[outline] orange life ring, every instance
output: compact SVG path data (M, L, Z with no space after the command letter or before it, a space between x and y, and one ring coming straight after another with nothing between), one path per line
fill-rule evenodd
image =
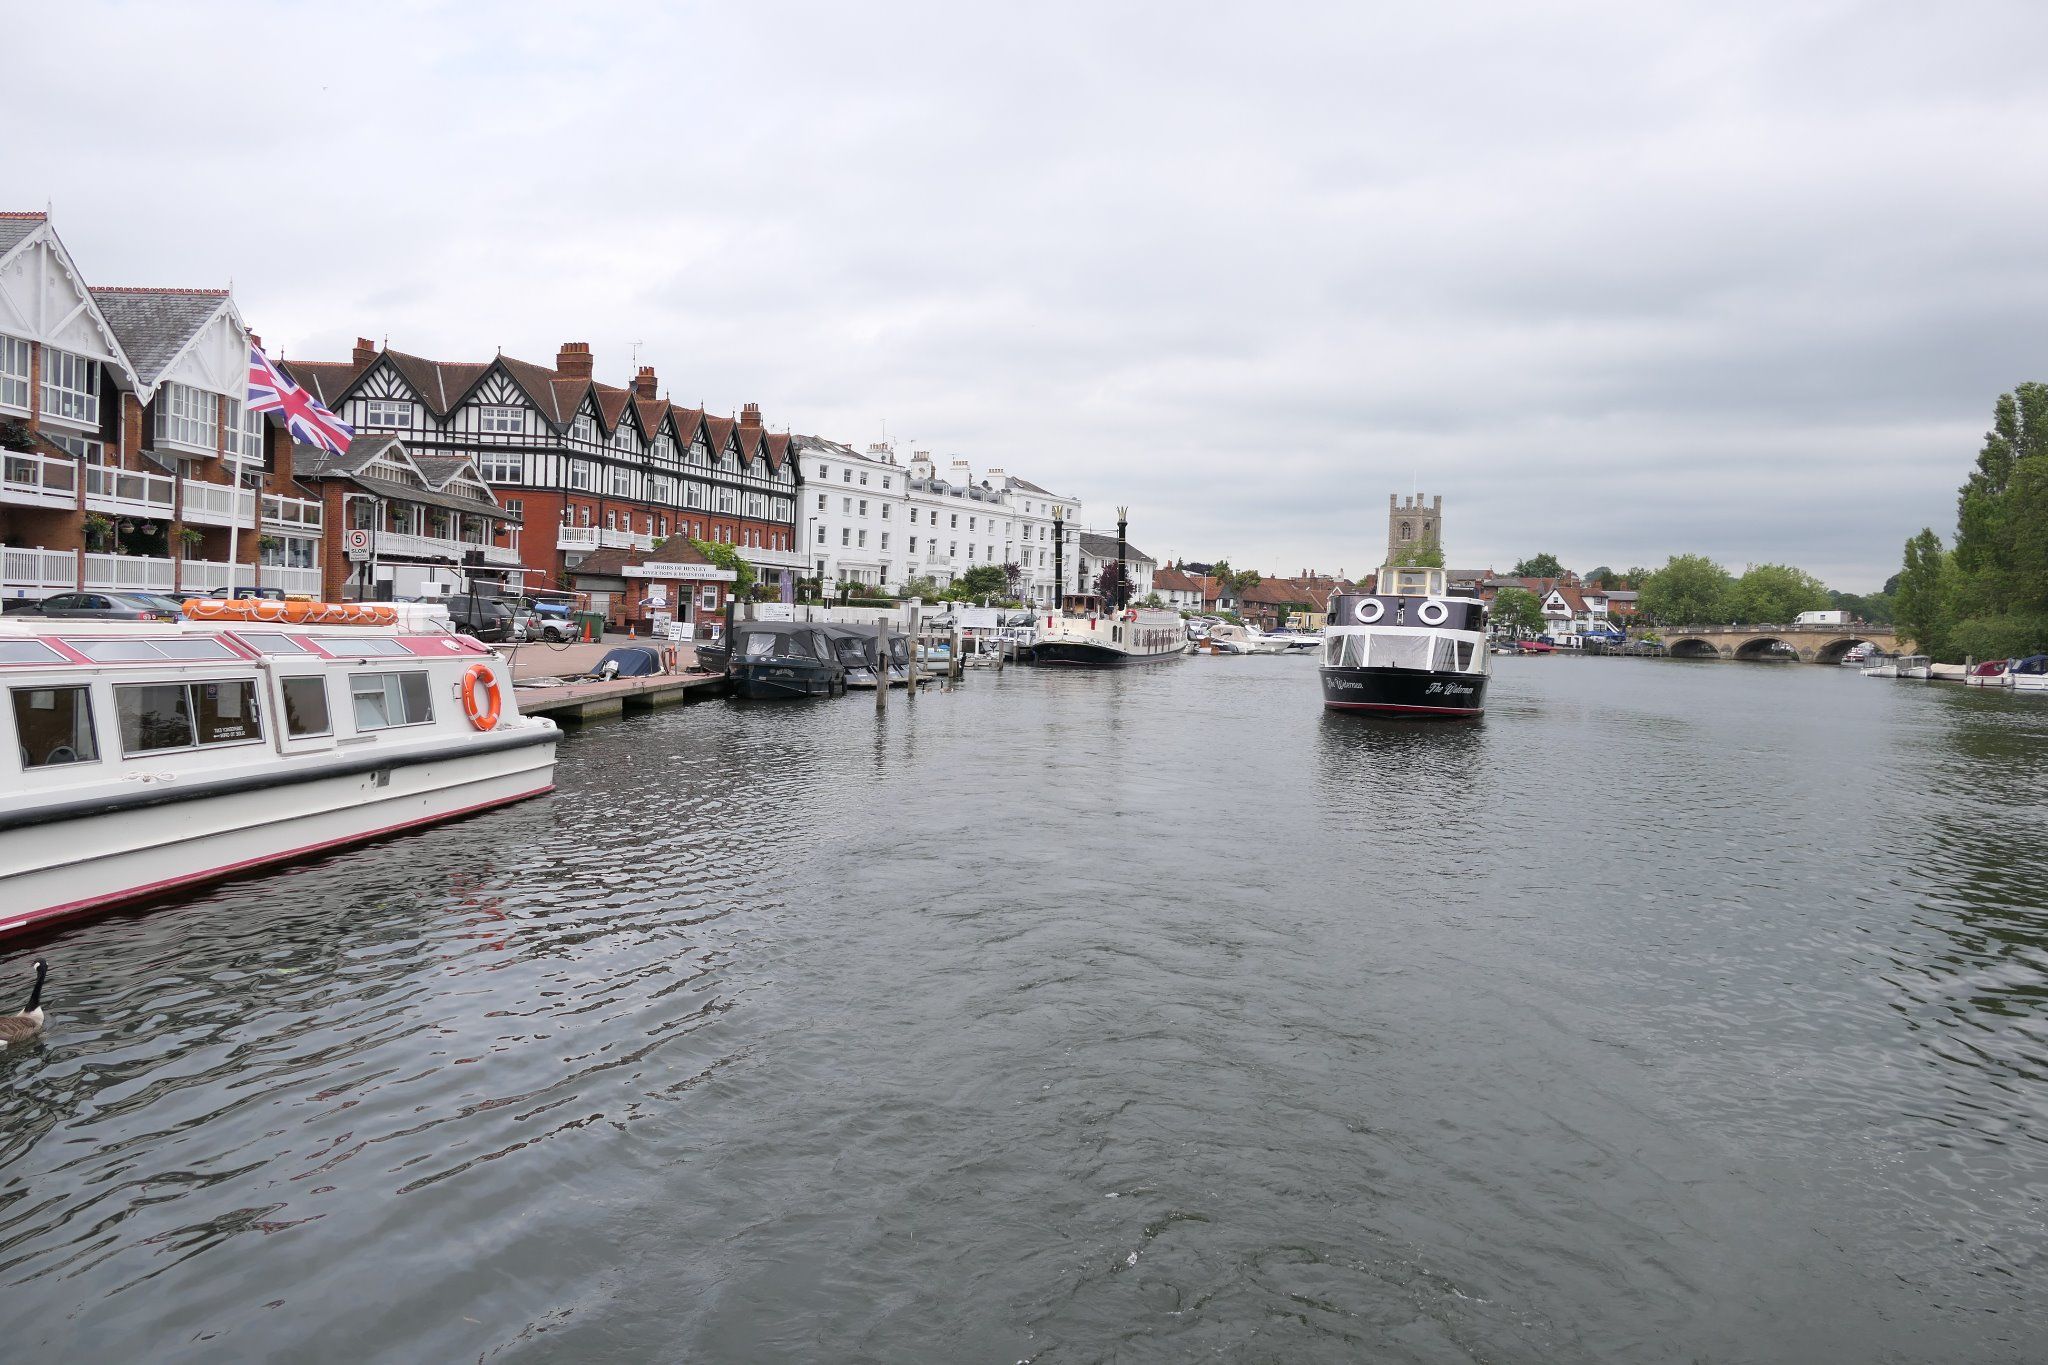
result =
M1137 613L1135 609L1128 609L1125 614L1124 619L1127 623L1135 623L1138 618Z
M489 665L480 661L471 666L463 676L461 690L464 711L472 725L479 731L490 731L498 725L501 716L502 698L499 686ZM479 682L483 685L485 705L480 707L477 701L477 686Z

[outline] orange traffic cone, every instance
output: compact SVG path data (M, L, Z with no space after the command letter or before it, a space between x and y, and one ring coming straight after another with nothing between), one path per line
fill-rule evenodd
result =
M629 622L629 639L633 639L637 638L636 624Z

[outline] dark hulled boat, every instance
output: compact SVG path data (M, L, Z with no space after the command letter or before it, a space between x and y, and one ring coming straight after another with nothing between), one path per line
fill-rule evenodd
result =
M760 621L740 621L729 634L730 654L726 669L736 696L761 699L838 695L846 690L845 671L833 641L823 628L807 623Z
M1036 617L1036 639L1020 656L1025 662L1048 666L1112 668L1177 659L1185 655L1186 631L1178 614L1172 611L1144 608L1110 609L1092 595L1069 595L1059 613Z
M1390 592L1341 594L1331 599L1319 671L1327 709L1418 719L1466 720L1481 717L1490 670L1486 605L1471 597L1446 594L1444 570L1436 568L1387 568L1379 576L1379 584Z

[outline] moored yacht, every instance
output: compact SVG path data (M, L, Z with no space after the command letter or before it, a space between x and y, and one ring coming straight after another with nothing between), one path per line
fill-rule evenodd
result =
M1020 658L1036 665L1111 668L1183 658L1187 641L1183 623L1176 612L1153 608L1111 608L1091 593L1069 595L1059 612L1038 617L1036 640Z
M1481 716L1490 669L1486 606L1474 598L1447 594L1444 569L1391 567L1380 570L1377 593L1342 593L1330 600L1320 668L1325 705L1328 709L1423 719L1474 719Z
M269 602L190 602L187 622L130 625L84 620L0 620L0 684L11 741L0 745L0 934L11 933L551 791L558 731L552 721L518 714L509 666L495 651L468 636L408 627L390 607Z

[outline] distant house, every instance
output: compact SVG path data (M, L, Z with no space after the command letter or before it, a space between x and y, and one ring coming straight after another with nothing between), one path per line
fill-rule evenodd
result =
M1271 630L1284 625L1297 629L1319 630L1326 624L1329 599L1336 593L1351 590L1353 585L1345 580L1317 575L1306 575L1301 577L1264 579L1238 594L1236 609L1241 619L1262 629Z
M483 582L516 591L526 586L519 549L520 513L503 506L470 458L414 451L399 436L364 432L341 455L302 445L292 446L293 467L301 484L319 490L326 529L322 594L333 601L360 593L364 574L376 576L369 595L415 596L430 591L429 584L446 584L442 591L463 591L470 563L481 564ZM368 559L351 564L344 542L346 530L368 530Z
M1170 566L1153 573L1152 589L1169 608L1199 613L1214 590L1209 586L1213 581L1186 572L1181 569Z
M1076 535L1074 541L1078 557L1080 592L1091 592L1104 569L1117 563L1119 544L1115 533L1083 530ZM1131 581L1131 601L1140 600L1154 591L1153 579L1158 567L1154 559L1126 542L1124 562Z

